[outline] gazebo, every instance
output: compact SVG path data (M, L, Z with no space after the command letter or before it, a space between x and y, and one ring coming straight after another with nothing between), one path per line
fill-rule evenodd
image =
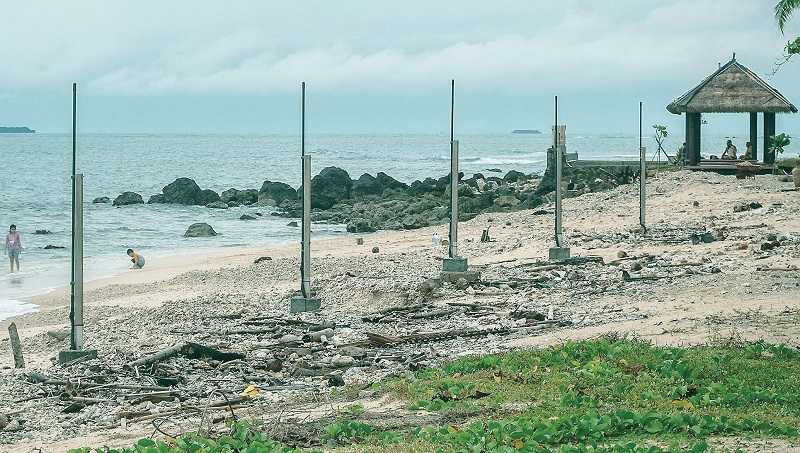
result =
M750 117L749 133L754 155L754 160L758 160L758 113L763 113L763 163L774 164L775 160L774 152L768 152L769 137L775 135L775 114L784 112L795 113L799 111L782 94L745 66L737 62L734 54L732 59L696 86L669 104L666 109L673 114L686 113L685 133L686 153L690 166L701 166L701 113L749 113Z

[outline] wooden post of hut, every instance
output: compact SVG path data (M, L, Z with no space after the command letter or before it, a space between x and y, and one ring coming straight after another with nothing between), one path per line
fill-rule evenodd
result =
M702 113L748 113L750 121L749 138L752 148L752 160L758 160L758 113L762 113L764 118L763 133L763 169L769 170L775 162L775 154L768 149L769 140L776 132L775 113L798 113L797 108L784 96L755 73L737 61L734 55L731 60L705 79L698 85L685 93L667 106L668 111L675 114L686 114L685 133L686 151L689 163L688 168L696 170L736 171L736 160L702 160L701 155ZM743 157L746 150L744 142L736 145L741 151L739 158Z

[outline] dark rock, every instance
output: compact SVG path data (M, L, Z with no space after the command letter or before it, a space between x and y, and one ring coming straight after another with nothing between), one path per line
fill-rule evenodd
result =
M275 204L279 205L286 200L297 200L299 195L297 191L288 184L280 182L273 182L268 180L263 183L261 188L256 196L257 200L269 199L274 200Z
M140 194L133 192L122 192L113 202L113 206L121 206L137 204L143 204L144 202Z
M327 210L338 202L350 198L353 182L346 171L337 167L326 167L317 175L312 178L311 185L311 204L312 208Z
M206 206L211 203L214 203L220 201L219 195L214 191L210 189L203 189L200 193L198 203L195 204Z
M380 251L379 247L376 246L372 248L372 253L376 254L380 252Z
M294 221L292 221L288 223L287 226L292 227L299 227L298 222Z
M202 190L193 179L187 178L179 178L174 181L163 188L162 190L165 202L186 205L204 205L217 200L203 201L205 198L202 194Z
M109 197L103 196L102 197L98 197L94 199L93 199L92 203L96 204L100 204L111 203L111 199Z
M218 233L207 223L196 223L191 225L190 225L186 232L185 231L184 237L210 237L217 236Z
M346 228L348 232L357 233L366 233L373 232L377 231L368 220L361 218L351 220L347 225Z
M710 232L705 232L700 234L692 234L690 237L691 242L695 245L702 243L710 243L715 242L716 238L714 234Z
M257 220L257 218L248 214L242 214L239 219L242 220Z
M38 229L33 233L36 235L49 235L53 233L49 230L43 229Z
M514 182L523 181L527 179L528 179L527 175L521 172L515 170L511 170L502 178L507 182Z
M206 206L207 208L218 209L228 209L228 204L220 200L218 201L212 202L207 204Z
M497 198L494 202L496 206L503 208L509 208L517 206L520 202L516 197L508 195L504 195Z
M402 192L406 191L409 187L407 184L400 182L383 172L379 172L376 176L376 179L382 190L383 191L389 189Z
M762 207L761 203L757 202L737 202L733 208L733 212L743 212L751 210L758 209Z
M153 195L148 199L147 204L161 204L168 203L166 196L163 194L157 194Z
M226 203L229 208L238 207L242 205L239 202L235 201L230 201Z
M490 172L501 173L502 171L502 170L498 168L491 168L484 170Z
M345 382L340 374L331 374L329 375L328 376L328 386L333 387L340 387L345 386Z
M352 197L360 197L372 195L380 195L383 189L378 181L378 179L366 173L365 173L360 176L358 180L354 181L352 186L351 193Z
M267 256L263 256L258 258L254 261L254 264L258 264L265 261L271 261L272 259L271 257Z
M417 181L412 182L408 191L410 195L411 194L417 196L423 195L435 192L437 191L437 180L429 177L422 181L417 180Z
M51 250L66 249L66 247L60 246L50 245L46 245L46 246L42 248L46 250Z

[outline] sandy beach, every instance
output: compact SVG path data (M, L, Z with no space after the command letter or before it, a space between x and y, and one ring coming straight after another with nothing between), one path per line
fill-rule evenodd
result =
M143 382L123 364L185 340L245 354L239 369L179 360L173 367L188 401L208 401L213 379L221 379L224 387L240 392L248 384L247 375L262 376L261 386L299 386L267 393L238 414L263 420L276 416L276 408L314 410L322 414L335 409L328 396L332 373L348 384L366 383L461 355L534 347L610 333L637 336L659 344L686 345L720 341L763 340L800 346L800 198L792 185L769 175L743 180L711 173L665 172L649 180L647 234L638 231L638 185L624 185L607 192L585 194L565 200L565 225L573 256L594 258L573 264L547 265L547 252L552 243L553 216L529 210L481 215L460 225L460 251L481 274L480 283L440 284L429 279L438 277L445 248L432 246L431 234L447 235L445 225L410 231L390 231L318 241L313 244L313 284L322 300L321 312L289 316L288 299L298 286L298 247L242 248L150 261L145 269L89 283L86 289L86 333L88 347L97 348L100 360L60 367L51 359L69 344L47 335L47 331L67 328L69 296L65 288L32 299L40 311L1 322L3 332L13 320L21 335L27 369L13 371L8 338L0 340L4 368L0 372L0 413L17 412L24 421L21 430L0 435L3 451L56 451L87 444L120 445L153 429L147 422L132 423L120 412L155 413L169 409L171 402L123 402L113 395L76 413L61 413L67 403L48 385L27 383L26 374L35 370L53 379L104 374L126 382ZM426 332L446 332L452 329L492 332L451 337L420 344L370 345L368 332L399 338ZM301 320L312 325L335 324L333 337L317 348L303 343L286 319ZM521 312L548 314L552 310L553 322L539 322ZM280 360L280 371L266 371L263 364ZM182 426L194 426L196 414L175 422ZM488 226L492 242L480 243L481 232ZM269 329L256 329L269 319ZM377 404L364 396L365 406Z

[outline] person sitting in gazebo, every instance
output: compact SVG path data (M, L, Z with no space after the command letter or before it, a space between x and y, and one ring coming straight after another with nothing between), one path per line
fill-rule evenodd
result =
M737 149L735 145L734 146L731 140L727 140L727 145L725 150L721 157L722 159L735 160L737 159Z
M753 150L752 143L748 141L747 143L746 141L746 149L745 153L742 157L742 160L755 160L755 156L753 154Z

